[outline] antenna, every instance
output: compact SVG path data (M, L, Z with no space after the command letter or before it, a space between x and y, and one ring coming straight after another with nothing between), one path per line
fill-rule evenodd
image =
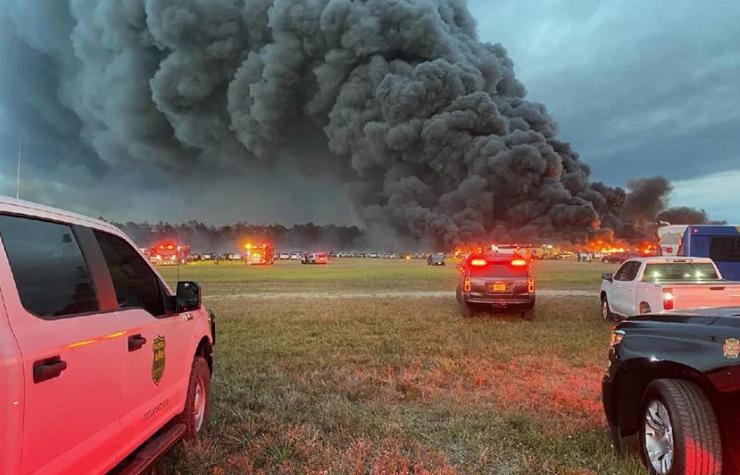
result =
M18 138L18 149L17 166L17 170L16 193L16 199L19 199L20 183L21 164L22 152L22 142L21 138Z
M175 229L177 229L177 241L176 246L177 258L176 263L177 261L177 282L181 281L180 280L180 266L181 252L180 231L179 226Z

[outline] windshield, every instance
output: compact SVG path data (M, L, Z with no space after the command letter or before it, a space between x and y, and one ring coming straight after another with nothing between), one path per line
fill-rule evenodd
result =
M505 263L493 263L489 262L488 264L482 267L471 267L471 275L477 277L527 277L529 273L527 266L516 267L507 262Z
M660 282L665 281L692 282L712 280L718 280L719 277L715 268L711 263L690 263L665 263L647 264L645 270L642 280L646 282Z

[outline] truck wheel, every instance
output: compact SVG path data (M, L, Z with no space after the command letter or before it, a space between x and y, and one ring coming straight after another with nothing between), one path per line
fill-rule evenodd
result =
M601 301L601 315L604 321L615 321L615 316L611 311L609 305L608 300L606 296L602 296Z
M463 317L467 318L472 317L473 313L473 309L471 305L462 298L460 302L460 310Z
M196 439L201 431L207 424L210 412L210 403L211 373L208 365L203 357L197 356L194 359L191 371L185 407L182 413L176 417L175 423L182 423L186 425L186 431L184 437L187 441Z
M523 311L522 310L521 316L523 320L527 321L531 321L535 320L536 316L536 314L534 308L532 307L533 308L528 308Z
M641 314L646 314L651 312L651 309L649 304L645 302L640 303L639 312Z
M722 445L718 426L712 406L703 391L695 384L684 380L660 379L651 383L646 390L643 407L640 439L643 459L651 474L670 475L676 474L717 475L722 474Z

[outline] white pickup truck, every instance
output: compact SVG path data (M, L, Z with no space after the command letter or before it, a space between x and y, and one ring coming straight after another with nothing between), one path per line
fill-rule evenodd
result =
M630 259L623 263L614 274L603 274L600 295L602 319L615 320L633 315L684 308L740 306L740 282L732 282L724 280L712 259L701 258L647 257Z

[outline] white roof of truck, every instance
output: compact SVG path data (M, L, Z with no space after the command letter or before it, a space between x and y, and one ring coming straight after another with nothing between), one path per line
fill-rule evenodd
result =
M64 210L43 205L23 200L16 199L5 196L0 196L0 212L24 215L86 226L108 231L118 235L124 235L118 228L111 224L100 220Z
M652 257L647 257L631 258L627 261L636 261L648 264L657 263L661 264L668 263L709 263L713 264L713 260L709 258L699 257L681 257L659 256Z

